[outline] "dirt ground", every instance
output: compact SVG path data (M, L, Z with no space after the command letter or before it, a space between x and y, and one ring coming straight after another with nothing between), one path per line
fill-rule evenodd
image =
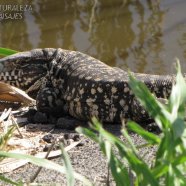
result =
M106 159L102 154L97 144L91 140L83 136L78 136L78 140L81 140L81 143L70 150L68 153L70 157L72 165L75 171L83 175L89 179L94 185L107 185L108 180L110 185L115 185L112 178L111 173L108 173L108 169ZM40 183L40 185L66 185L65 176L60 174L57 172L51 170L47 170L43 168L34 182ZM21 180L29 182L31 178L37 170L38 168L37 166L27 163L27 164L11 172L5 174L6 176L15 180ZM52 129L54 130L50 130L50 135L55 138L59 138L65 135L67 139L71 135L76 135L75 130L69 130L57 128ZM140 149L139 153L141 157L145 157L145 159L148 163L152 163L154 155L156 151L156 147L152 147L150 148L146 148ZM120 132L121 128L121 125L114 125L108 124L103 127L120 138L125 141ZM141 137L133 133L129 133L134 143L137 145L141 144L145 142ZM59 157L51 160L61 165L63 164L62 159ZM76 185L82 185L82 183L77 182ZM0 185L8 185L2 183ZM27 128L30 127L28 123ZM38 126L37 123L33 125Z

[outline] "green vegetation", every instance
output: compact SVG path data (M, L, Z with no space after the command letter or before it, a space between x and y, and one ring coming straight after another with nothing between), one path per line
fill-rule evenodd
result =
M132 185L151 185L155 186L162 185L176 186L186 185L186 179L185 175L186 169L186 125L184 120L185 114L186 90L186 86L185 81L181 73L180 67L178 62L177 67L177 72L176 83L173 87L172 92L167 105L164 105L157 101L144 84L138 81L131 76L130 77L130 86L138 99L154 119L162 131L162 135L158 136L144 130L144 129L134 122L130 121L127 126L131 131L135 132L141 136L147 141L147 145L157 145L158 149L153 163L150 167L144 160L139 157L137 147L132 143L127 130L123 127L122 132L123 136L127 139L128 143L123 143L120 139L103 129L99 122L94 118L90 129L79 127L77 131L84 134L99 144L103 153L106 157L114 179L117 185L127 186ZM134 175L131 181L128 169L129 168ZM123 162L127 162L128 166L127 168ZM112 150L116 148L117 153Z
M62 147L62 152L64 159L64 166L62 166L46 159L40 158L35 157L30 155L25 155L17 153L12 153L8 152L0 151L0 157L6 157L18 159L26 159L31 163L39 166L42 167L49 169L54 170L60 173L68 175L67 176L67 181L68 185L73 185L74 181L74 179L76 179L80 181L85 185L87 185L91 186L92 184L85 178L79 174L72 170L69 158L67 154L63 152L65 151L64 150ZM4 178L6 177L1 176L0 179L3 181L7 180L6 179L12 182L10 179ZM23 183L18 183L14 182L15 183L17 183L13 185L23 185ZM8 183L10 183L9 181Z
M14 54L18 52L18 51L13 50L6 48L0 48L0 56L6 56Z

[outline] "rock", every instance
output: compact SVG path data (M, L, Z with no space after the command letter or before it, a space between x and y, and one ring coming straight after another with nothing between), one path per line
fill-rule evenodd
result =
M53 135L52 134L48 134L44 136L42 137L44 138L42 138L45 142L50 143L54 142L55 139Z
M77 146L78 147L84 146L85 145L84 142L80 142Z
M80 139L80 135L78 134L74 134L73 138L71 138L75 141L79 141Z
M75 133L74 134L72 133L66 133L64 134L64 138L65 140L72 139L74 141L79 141L80 139L80 135Z
M34 116L34 122L37 123L47 123L48 122L47 115L44 113L40 112L36 112L36 114Z

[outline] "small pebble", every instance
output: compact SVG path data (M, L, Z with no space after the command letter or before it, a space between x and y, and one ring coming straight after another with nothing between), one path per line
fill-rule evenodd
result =
M65 133L64 136L64 138L65 140L69 139L69 133Z
M48 134L44 136L42 137L44 138L42 138L45 142L50 143L54 142L55 139L53 135L52 134Z
M76 134L69 133L65 133L64 135L64 139L67 139L65 140L70 139L71 139L75 141L81 140L80 139L80 135L75 133Z
M81 143L77 144L77 147L84 146L85 145L84 142L79 142Z
M80 135L78 134L74 134L73 139L75 141L79 141L80 139Z

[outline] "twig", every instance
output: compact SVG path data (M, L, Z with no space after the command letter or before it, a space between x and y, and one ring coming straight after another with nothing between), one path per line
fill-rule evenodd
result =
M13 116L12 115L10 116L13 123L13 126L14 124L18 132L21 137L22 140L24 138L20 130L19 131L19 127Z
M29 162L27 159L23 159L19 160L12 158L8 158L10 159L4 159L4 160L0 162L0 173L5 173L10 172L24 165ZM61 150L54 150L56 151L51 151L49 155L48 154L48 158L55 158L60 156L61 154ZM80 143L81 143L81 139L80 141L75 142L66 147L65 148L66 151L68 151L75 147ZM46 156L46 152L41 152L36 154L33 156L40 158L44 158ZM28 154L28 151L23 151L20 153ZM12 152L16 152L14 151L9 151Z
M10 107L8 110L6 109L2 112L0 118L0 122L2 122L7 118L8 118L12 110Z
M31 184L33 181L34 183L34 181L42 169L42 167L39 167L37 171L35 173L30 179ZM55 144L55 142L53 142L50 147L46 155L45 156L46 160L47 159L49 155Z

